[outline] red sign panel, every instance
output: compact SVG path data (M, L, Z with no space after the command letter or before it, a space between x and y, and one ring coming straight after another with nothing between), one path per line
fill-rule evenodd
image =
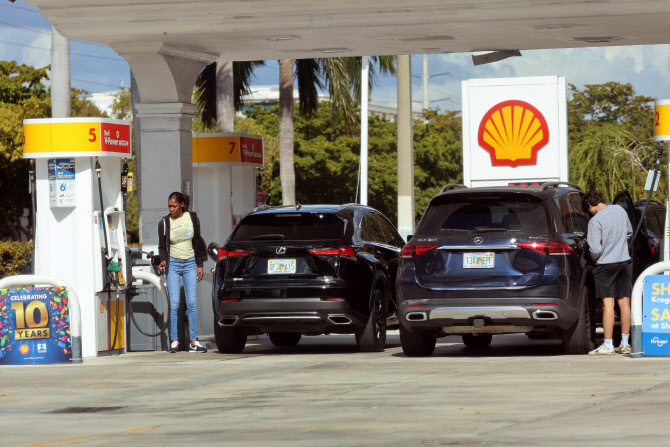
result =
M263 155L263 144L262 139L245 137L240 137L240 156L242 162L256 164L262 167L264 162Z
M131 148L130 129L130 125L107 123L103 122L101 125L101 131L102 135L101 142L101 148L103 152L112 152L130 154Z

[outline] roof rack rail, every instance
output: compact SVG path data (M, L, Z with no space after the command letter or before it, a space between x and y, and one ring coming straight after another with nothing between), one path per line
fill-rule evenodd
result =
M254 208L252 212L256 212L264 210L271 208L271 206L269 205L262 205L255 208Z
M443 193L450 190L458 188L469 188L465 185L461 184L450 184L446 185L441 188L440 193Z
M356 206L363 206L359 203L351 202L353 203L350 203L342 204L338 206L338 210L340 210L351 207Z
M571 186L579 190L579 191L583 191L581 187L577 184L576 183L559 181L560 182L547 182L543 183L539 186L541 191L547 189L551 187L557 187L561 185L566 185Z

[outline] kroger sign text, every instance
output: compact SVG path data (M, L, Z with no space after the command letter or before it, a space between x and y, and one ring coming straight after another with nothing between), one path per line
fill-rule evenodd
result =
M655 307L651 309L651 321L656 322L651 324L652 329L670 329L670 310L667 308L661 309ZM670 297L661 297L658 295L670 295L670 284L654 283L652 286L652 292L651 303L658 304L662 304L666 305L670 304Z

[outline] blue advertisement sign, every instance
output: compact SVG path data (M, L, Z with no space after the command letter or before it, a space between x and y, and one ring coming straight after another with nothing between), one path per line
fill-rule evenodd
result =
M0 289L0 365L19 365L70 362L72 353L71 344L69 310L66 287L44 287L38 288Z
M643 301L642 348L645 355L670 356L670 276L660 275L650 275L645 278Z

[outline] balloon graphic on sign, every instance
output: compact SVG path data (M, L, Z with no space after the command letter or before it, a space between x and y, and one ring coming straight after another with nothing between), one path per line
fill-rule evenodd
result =
M480 123L478 135L478 142L481 147L490 153L492 166L507 166L516 167L520 165L537 165L537 152L549 142L549 129L545 118L539 110L527 102L519 100L510 100L496 104L485 114Z

